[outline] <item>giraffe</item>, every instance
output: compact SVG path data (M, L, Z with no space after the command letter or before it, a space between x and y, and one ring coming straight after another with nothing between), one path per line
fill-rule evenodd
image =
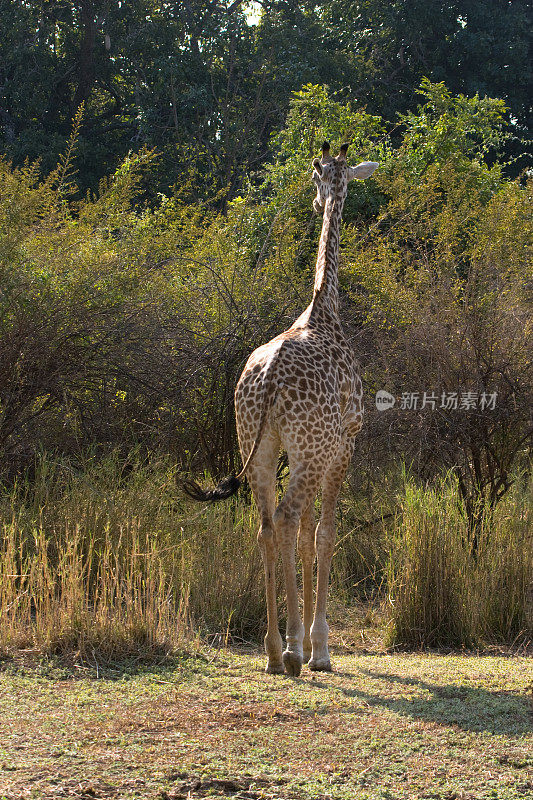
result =
M260 514L258 540L264 567L267 610L267 631L264 644L267 657L266 672L298 676L305 660L311 670L331 671L326 610L330 569L335 540L335 510L340 487L354 451L354 438L362 427L363 413L362 385L355 358L343 333L338 312L338 258L342 212L349 180L369 178L379 163L369 161L348 167L346 143L335 159L331 156L328 141L322 145L322 158L313 160L313 180L317 188L313 211L323 214L312 302L289 329L255 350L249 357L235 391L237 432L244 465L239 475L224 479L215 490L205 491L189 480L183 486L196 500L215 501L235 494L246 474ZM275 570L279 550L282 558L287 607L286 647L284 651L278 624ZM276 469L280 449L287 451L289 463L289 480L285 495L275 507ZM303 622L300 615L296 570L296 549L301 559L303 583ZM321 516L315 531L314 501L320 488L322 492ZM315 558L317 562L316 596L313 610L313 575Z

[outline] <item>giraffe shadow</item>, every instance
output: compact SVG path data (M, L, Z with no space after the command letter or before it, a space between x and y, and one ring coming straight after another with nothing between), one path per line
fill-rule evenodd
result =
M533 732L533 707L529 698L516 692L499 690L495 691L463 684L442 684L429 682L416 678L401 677L392 673L382 672L359 668L358 672L368 678L422 691L420 696L385 696L376 686L376 692L354 688L334 686L323 681L314 682L315 686L331 690L348 698L359 699L369 706L386 708L400 715L427 722L433 722L441 725L457 727L465 731L518 737ZM341 709L344 713L357 713L352 704ZM355 679L357 675L348 673L335 673L342 677Z

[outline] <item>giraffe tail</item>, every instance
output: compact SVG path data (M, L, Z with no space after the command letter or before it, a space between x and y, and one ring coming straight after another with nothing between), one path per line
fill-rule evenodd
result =
M216 502L227 498L235 494L239 489L242 483L242 479L234 475L231 475L224 479L212 490L205 490L193 481L187 480L182 483L182 487L186 494L195 500L201 502Z
M278 394L279 387L270 387L263 405L259 427L257 435L251 450L242 469L238 475L232 475L222 480L213 490L205 490L193 481L189 480L182 482L182 487L186 494L198 502L216 502L227 498L237 493L243 482L246 471L259 446L267 421L268 413L274 404Z

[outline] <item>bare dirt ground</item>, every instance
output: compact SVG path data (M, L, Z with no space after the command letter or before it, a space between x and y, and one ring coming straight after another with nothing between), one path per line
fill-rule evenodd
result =
M76 678L62 669L22 669L6 663L0 675L0 799L59 798L226 798L320 800L431 798L438 800L533 799L533 709L530 685L533 674L533 659L525 657L417 654L337 655L332 674L312 674L305 667L299 679L264 675L262 655L222 650L207 655L183 656L170 666L128 672L107 670L95 677Z

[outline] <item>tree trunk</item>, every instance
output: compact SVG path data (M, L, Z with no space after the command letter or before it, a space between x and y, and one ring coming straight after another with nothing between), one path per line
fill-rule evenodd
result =
M79 55L77 75L77 86L74 98L74 109L77 110L82 102L87 101L91 92L94 82L95 77L94 60L94 49L96 34L96 29L95 10L93 0L79 0L78 4L81 33L80 50Z

